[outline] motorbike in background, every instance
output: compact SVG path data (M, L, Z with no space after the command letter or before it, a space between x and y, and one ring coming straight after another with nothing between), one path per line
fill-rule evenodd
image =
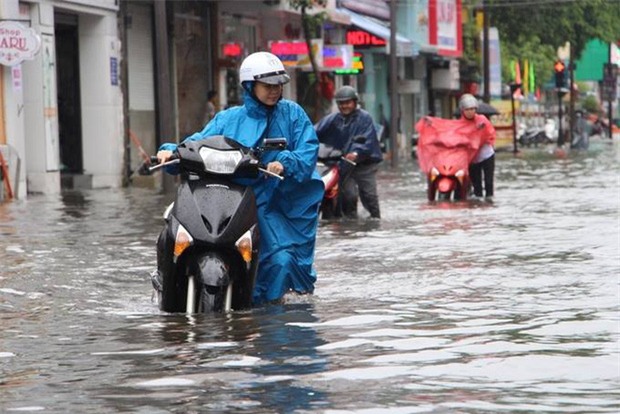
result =
M420 166L427 179L427 197L429 201L447 201L466 200L468 195L470 185L469 164L477 152L478 148L471 139L464 135L447 133L430 137L420 136L417 152Z
M179 144L177 151L168 162L141 169L150 173L164 166L175 165L181 175L175 201L164 211L165 224L157 242L158 256L157 270L150 276L160 309L167 312L205 313L220 312L249 308L252 304L252 294L257 270L260 238L254 192L250 186L240 184L236 179L243 178L255 179L262 173L281 177L265 170L260 161L260 154L264 151L277 151L286 148L286 138L266 138L259 149L248 148L225 136L216 136L196 141L189 141Z
M609 128L608 124L607 124L602 120L598 117L592 124L590 131L590 136L598 136L602 138L609 138L608 134Z
M545 133L545 129L537 126L533 126L527 127L524 125L519 125L518 141L521 147L537 147L540 145L546 144L548 140Z
M322 219L332 219L340 216L338 199L341 179L344 169L344 175L343 179L347 179L352 172L356 164L355 162L347 159L342 151L324 143L320 143L317 162L317 168L325 187L324 195L320 209L320 214ZM341 163L345 163L343 168Z

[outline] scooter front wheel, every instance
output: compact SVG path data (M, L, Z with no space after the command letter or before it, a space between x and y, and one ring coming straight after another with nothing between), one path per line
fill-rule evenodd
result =
M227 286L222 287L218 286L203 286L200 290L200 297L198 302L199 304L198 312L206 313L229 312L232 308L232 283Z

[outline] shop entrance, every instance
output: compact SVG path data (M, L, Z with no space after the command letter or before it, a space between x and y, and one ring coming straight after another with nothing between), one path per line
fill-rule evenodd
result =
M78 25L78 15L55 13L55 36L58 118L59 140L61 169L61 173L69 175L82 174L83 170L82 138L79 58Z

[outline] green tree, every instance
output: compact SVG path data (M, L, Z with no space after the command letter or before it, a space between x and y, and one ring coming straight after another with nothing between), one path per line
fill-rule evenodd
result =
M620 0L575 0L571 1L549 0L539 0L535 2L528 0L485 0L485 8L489 11L491 18L491 25L498 27L501 35L508 43L518 44L525 38L539 38L541 44L552 46L554 50L570 41L575 58L579 58L589 40L597 38L605 42L616 42L620 34Z
M317 121L321 117L323 105L321 99L322 78L320 75L320 69L316 61L316 57L311 45L311 39L321 35L321 29L326 17L326 12L313 13L309 13L315 6L322 7L326 5L327 0L289 0L289 3L292 8L300 11L304 39L308 49L311 66L314 75L312 81L308 86L308 90L304 92L302 96L310 96L313 102L313 112L309 114L313 121Z
M502 78L511 80L510 62L514 60L522 61L526 59L533 62L537 75L536 83L538 87L547 81L551 75L558 47L570 42L574 60L578 59L585 48L586 43L595 37L605 42L616 42L620 35L620 1L612 0L465 0L463 6L473 12L484 7L490 20L490 25L498 28L502 51ZM475 22L471 21L464 27L464 59L465 63L480 62L480 47ZM540 74L549 74L548 78Z

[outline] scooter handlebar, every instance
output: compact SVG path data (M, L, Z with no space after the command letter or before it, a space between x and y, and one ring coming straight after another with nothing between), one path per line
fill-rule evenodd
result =
M342 155L341 160L342 160L348 163L353 166L356 166L357 164L356 162L349 159L343 156Z
M284 177L280 175L267 170L267 169L263 167L259 167L258 170L268 175L279 179L280 180L284 180Z
M177 154L175 152L169 159L169 160L161 164L156 156L152 156L147 160L145 160L138 170L139 175L149 175L153 173L153 172L166 166L176 164L180 162Z

